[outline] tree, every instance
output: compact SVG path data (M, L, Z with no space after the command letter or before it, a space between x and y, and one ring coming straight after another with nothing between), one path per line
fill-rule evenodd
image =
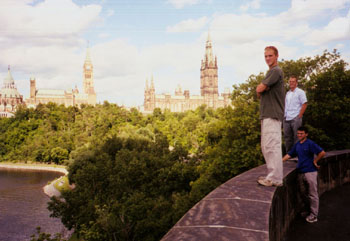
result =
M41 232L41 228L39 227L37 227L36 230L36 234L31 235L31 237L30 241L68 241L62 237L62 234L58 233L53 236L53 238L51 234L46 234L48 233ZM39 236L36 236L37 235Z
M170 151L166 137L159 132L152 141L143 138L137 139L114 137L109 138L99 146L86 148L75 154L75 160L69 168L69 181L75 184L75 190L63 193L64 200L53 197L48 207L52 212L52 216L61 218L62 222L67 228L75 230L85 240L156 240L161 238L165 233L184 213L193 203L189 202L180 205L179 200L184 200L184 198L191 190L190 183L198 177L196 173L196 162L187 157L187 152L176 145L174 150Z
M283 71L287 73L299 75L300 80L306 92L308 100L308 107L305 113L303 122L310 128L309 136L327 150L342 149L346 149L350 148L350 126L347 124L350 117L350 73L347 69L348 64L341 58L338 52L335 50L332 52L325 51L321 56L318 55L314 57L302 58L296 61L286 61L282 63Z
M64 149L60 147L56 147L52 149L51 150L50 157L51 161L52 161L57 164L63 164L63 161L68 159L68 150Z

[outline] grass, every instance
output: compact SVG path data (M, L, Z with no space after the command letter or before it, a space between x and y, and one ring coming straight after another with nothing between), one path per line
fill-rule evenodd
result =
M54 182L54 186L57 190L61 192L63 191L67 191L71 190L71 189L69 185L68 177L66 176L61 176L61 177L55 180Z
M70 241L83 241L80 237L79 239L75 233L73 233L69 240Z

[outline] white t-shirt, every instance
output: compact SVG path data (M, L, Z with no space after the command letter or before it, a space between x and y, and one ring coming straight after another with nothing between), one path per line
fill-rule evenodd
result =
M307 102L307 100L305 92L297 87L294 90L294 91L289 90L286 95L285 102L285 113L284 115L287 121L294 119L300 112L302 105Z

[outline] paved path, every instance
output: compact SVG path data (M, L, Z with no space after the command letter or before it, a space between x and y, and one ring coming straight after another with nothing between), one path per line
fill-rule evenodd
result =
M54 196L59 197L60 197L61 193L55 188L54 184L61 179L58 179L51 182L51 183L45 186L44 187L43 189L45 194L49 196L50 197Z
M285 241L350 241L350 183L336 188L323 194L320 199L320 208L318 222L310 224L300 217L295 220L290 229L286 237Z

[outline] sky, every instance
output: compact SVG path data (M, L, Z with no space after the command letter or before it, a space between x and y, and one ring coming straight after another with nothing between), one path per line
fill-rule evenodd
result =
M250 75L268 71L264 59L264 46L275 45L279 50L279 59L296 60L302 57L320 55L326 50L337 49L345 61L350 63L350 0L163 0L0 0L0 83L7 75L8 64L19 91L25 99L29 97L30 78L35 76L37 89L73 89L76 85L82 92L83 66L88 45L94 69L95 90L98 102L106 101L130 107L143 105L145 82L153 77L156 93L173 93L179 84L183 90L190 90L191 95L200 95L200 65L205 53L205 45L209 31L212 40L213 52L218 58L219 94L226 88L232 89L232 85L245 82Z

